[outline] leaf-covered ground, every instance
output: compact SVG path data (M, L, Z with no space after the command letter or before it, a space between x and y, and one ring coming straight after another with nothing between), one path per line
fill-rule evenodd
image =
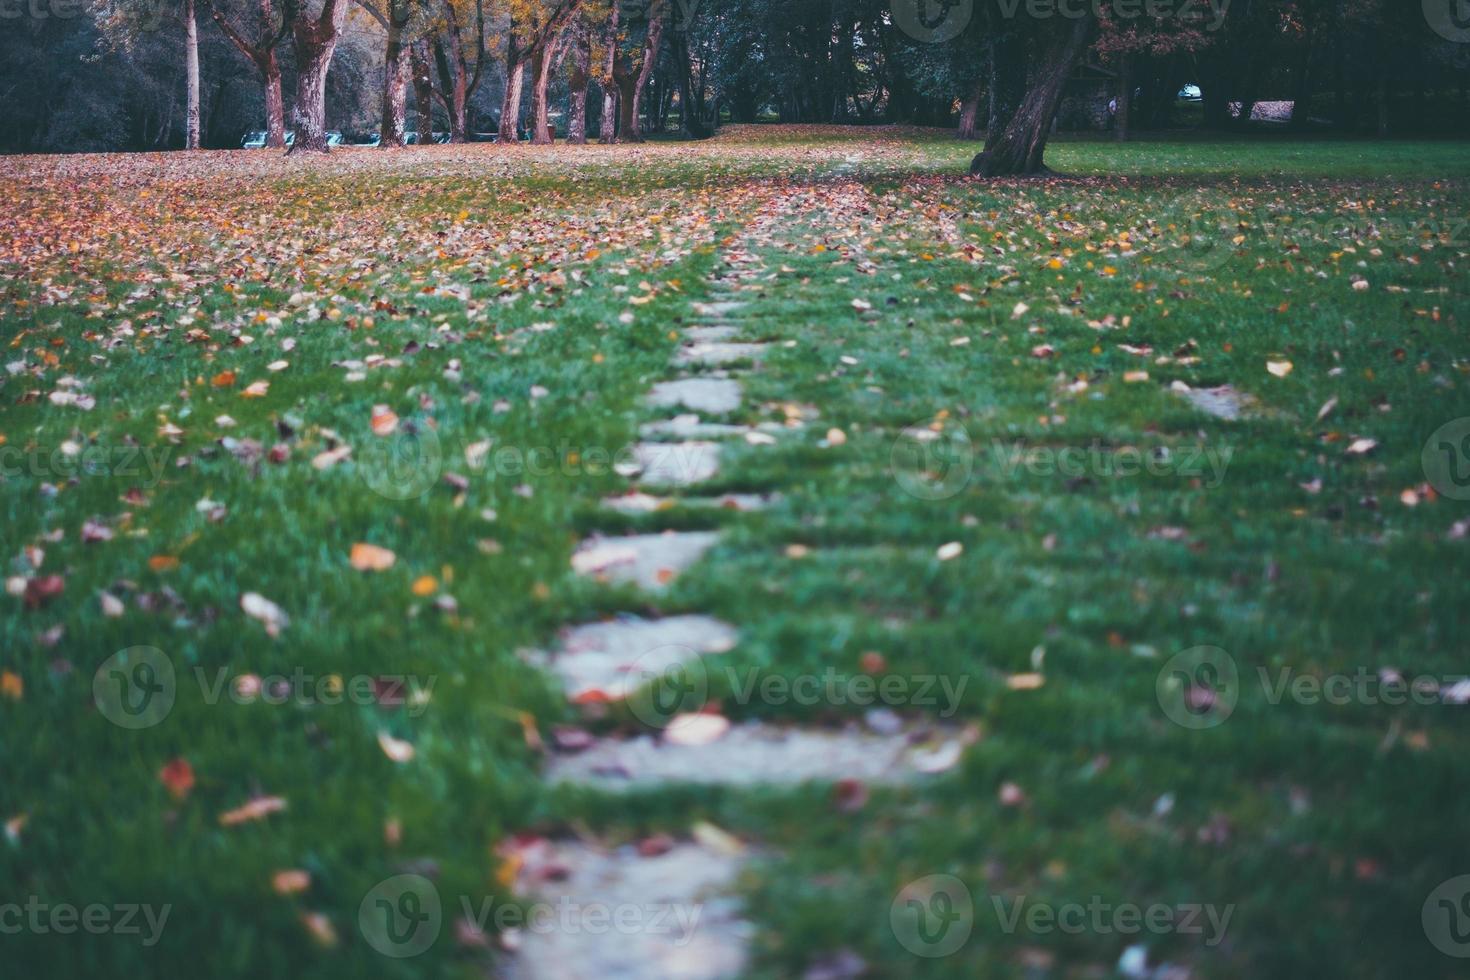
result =
M458 902L427 952L380 956L358 930L364 896L408 870L433 877L442 895L515 903L512 835L679 839L704 825L744 839L762 856L742 878L757 976L1456 976L1425 930L1426 900L1441 882L1470 872L1470 152L1455 144L1261 143L1057 144L1051 162L1069 179L979 183L961 177L973 149L929 132L736 129L703 145L348 151L303 163L266 153L0 159L0 904L170 908L155 944L120 928L64 931L46 918L0 938L16 976L482 976L505 943L460 921ZM542 753L589 731L637 727L624 711L586 718L518 651L546 646L560 627L629 612L705 612L738 626L740 640L716 678L714 708L730 718L883 724L869 706L825 694L816 705L720 688L720 677L903 678L914 697L886 707L907 720L936 719L968 729L965 755L923 784L642 790L613 805L590 789L547 789ZM771 342L742 406L726 420L787 428L775 439L737 442L713 490L780 494L760 513L673 507L625 517L600 508L711 275L738 242L769 275L737 319L745 339ZM589 532L723 527L714 554L654 598L573 576L569 557ZM1015 904L1231 909L1224 935L1005 924ZM932 873L962 880L973 898L972 934L945 957L921 957L902 940L905 888ZM1223 650L1235 683L1170 665L1181 650ZM1343 679L1344 704L1279 693L1281 679ZM1240 410L1229 420L1199 410L1181 388ZM1384 704L1396 678L1421 679L1420 697Z

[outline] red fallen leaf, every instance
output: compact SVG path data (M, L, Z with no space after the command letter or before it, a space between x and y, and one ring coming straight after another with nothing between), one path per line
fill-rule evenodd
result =
M218 372L211 380L211 386L218 388L230 387L236 382L236 373L232 370Z
M195 786L195 776L191 764L185 759L180 757L170 761L163 766L159 773L159 778L174 799L180 801L186 798Z
M637 849L640 856L647 857L655 857L669 852L674 846L675 842L669 835L660 833L643 839L638 842Z
M865 651L860 658L860 669L866 674L881 674L887 671L886 658L878 651Z
M27 608L35 609L45 605L64 592L65 580L59 575L48 575L28 579L25 584L23 596L23 602Z
M862 780L854 778L845 778L838 781L833 788L833 801L835 808L844 813L851 813L859 811L864 808L869 799L868 787Z

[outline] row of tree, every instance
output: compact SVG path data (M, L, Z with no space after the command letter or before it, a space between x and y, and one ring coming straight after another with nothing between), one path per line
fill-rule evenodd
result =
M1466 46L1430 29L1421 4L1394 0L1102 0L501 0L108 0L87 19L30 19L0 42L0 99L17 126L0 127L0 145L11 149L223 144L231 127L219 118L264 117L269 146L284 147L288 120L295 132L293 152L326 150L328 116L381 132L382 146L403 145L410 117L420 141L442 126L458 142L489 126L504 140L549 141L553 109L564 107L568 140L637 141L674 118L688 137L706 136L719 121L898 122L957 126L961 137L987 140L974 168L983 175L1036 172L1060 105L1082 70L1112 96L1111 122L1118 133L1180 124L1175 94L1189 82L1202 89L1196 123L1221 130L1245 126L1259 100L1292 101L1291 126L1332 125L1342 130L1463 129L1470 111ZM85 75L107 71L117 76L111 85L86 85ZM258 95L248 100L237 93L249 76Z

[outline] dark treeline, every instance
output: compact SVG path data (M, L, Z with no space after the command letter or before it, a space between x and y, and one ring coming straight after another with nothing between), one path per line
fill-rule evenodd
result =
M244 131L266 131L268 145L324 150L329 129L391 145L444 133L453 142L488 134L546 142L549 127L568 140L638 141L648 134L708 135L719 122L900 123L955 127L960 137L986 140L977 173L1036 172L1047 137L1058 126L1109 130L1121 138L1138 129L1242 129L1264 119L1282 129L1380 135L1465 133L1470 126L1470 28L1455 20L1452 0L1441 19L1416 0L509 0L112 0L91 9L78 0L10 0L0 41L0 148L8 152L130 150L239 146Z

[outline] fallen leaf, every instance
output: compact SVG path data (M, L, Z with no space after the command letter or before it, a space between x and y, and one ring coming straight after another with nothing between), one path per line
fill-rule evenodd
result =
M163 766L159 773L159 778L170 794L176 800L182 800L186 798L195 786L195 775L191 765L186 759L180 757L170 761Z
M1290 374L1293 369L1293 365L1291 361L1268 361L1266 363L1266 367L1269 373L1276 377L1283 378Z
M406 763L413 760L416 750L412 743L398 739L385 732L380 731L377 736L378 742L384 753L393 761L399 763Z
M277 870L272 876L272 887L275 892L281 895L288 895L300 893L308 889L311 882L311 876L307 871L299 869Z
M675 716L663 731L663 740L669 744L687 747L709 745L722 737L730 730L731 724L728 719L720 715L705 713L690 713Z
M249 822L262 820L272 814L285 810L287 805L286 800L280 797L268 796L254 798L237 808L221 813L218 819L221 826L229 827Z
M383 571L392 567L396 561L396 555L391 550L368 543L356 543L351 548L349 560L352 567L360 571Z
M277 636L282 628L289 624L289 619L285 612L278 605L255 592L243 593L240 599L240 606L243 612L263 624L268 635L272 637Z

